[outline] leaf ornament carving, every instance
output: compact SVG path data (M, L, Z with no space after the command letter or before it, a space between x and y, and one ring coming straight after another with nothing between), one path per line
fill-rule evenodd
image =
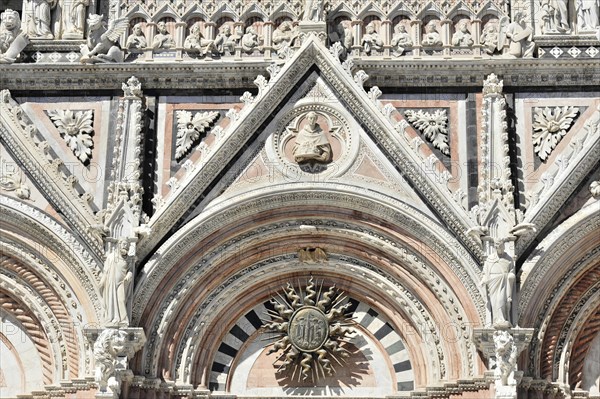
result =
M558 106L553 108L547 107L542 108L538 107L534 108L533 135L533 141L534 151L542 161L546 161L558 144L571 128L575 119L579 112L579 108L571 106Z
M424 134L425 138L433 144L435 148L439 149L444 154L450 156L450 148L448 142L448 132L447 128L448 120L446 110L437 110L432 113L421 110L406 110L405 115L408 120L413 126Z
M80 161L85 164L91 159L93 145L94 145L92 137L93 133L93 110L82 111L64 110L49 110L48 115L69 147Z
M192 112L180 110L176 112L177 122L176 155L175 153L177 161L181 160L189 151L193 145L197 144L201 136L218 118L220 114L216 111L198 112L192 115Z

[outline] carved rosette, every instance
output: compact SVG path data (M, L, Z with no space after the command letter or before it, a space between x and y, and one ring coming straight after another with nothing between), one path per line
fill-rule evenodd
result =
M542 161L546 161L558 144L571 128L579 112L579 108L570 106L559 106L554 108L546 107L543 108L539 107L534 108L533 133L533 139L534 151Z
M94 145L92 137L93 133L93 110L82 111L64 110L50 110L48 115L69 147L82 163L87 163L91 158L93 145Z
M296 289L289 282L284 290L284 294L270 300L273 309L267 311L271 321L263 323L263 328L277 334L277 340L267 345L272 347L266 354L278 353L278 358L274 364L278 373L288 372L291 376L303 381L310 380L314 381L334 374L335 370L333 363L340 364L351 354L344 346L345 338L354 333L353 322L350 316L346 313L350 304L340 305L344 298L344 294L332 286L326 290L323 286L323 281L318 288L311 276L302 296L302 289Z
M192 114L192 112L182 110L176 112L177 122L176 152L175 157L179 161L189 152L191 148L199 142L202 134L219 118L219 112L215 111L199 112Z
M434 147L441 151L445 155L450 155L450 147L448 143L449 139L447 125L448 127L448 119L446 110L436 110L432 112L427 112L423 110L406 110L405 115L410 123L423 134L428 141L432 143Z

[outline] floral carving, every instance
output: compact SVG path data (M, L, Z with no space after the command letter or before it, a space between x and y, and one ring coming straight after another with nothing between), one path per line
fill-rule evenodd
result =
M93 133L93 110L82 111L62 110L52 110L47 113L64 139L69 147L79 159L84 164L90 160L92 153L93 141L92 137Z
M0 174L0 189L7 191L14 191L17 197L21 199L30 199L30 191L29 187L23 180L23 173L19 170L14 171L12 170L6 170L6 172ZM3 170L6 169L3 161Z
M570 106L558 107L552 109L548 107L541 108L539 107L534 108L534 113L533 130L534 128L533 139L534 151L542 161L545 161L572 126L574 120L577 116L579 112L579 108Z
M188 111L176 111L177 121L176 158L179 162L183 156L187 154L191 147L196 144L200 138L201 134L205 132L207 128L217 120L219 116L219 112L215 111L199 112L193 114Z
M433 144L435 148L439 149L444 155L450 155L450 150L448 142L448 132L447 128L448 120L446 110L437 110L431 113L420 110L416 111L412 110L405 111L405 115L410 123L416 128L424 134L425 138Z

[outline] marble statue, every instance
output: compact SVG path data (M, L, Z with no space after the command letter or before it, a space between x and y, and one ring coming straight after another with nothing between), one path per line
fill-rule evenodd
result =
M332 153L331 146L325 133L317 122L318 116L315 112L311 111L306 116L307 122L297 135L295 141L293 152L294 160L299 163L311 162L326 163L331 162Z
M201 31L202 29L201 23L197 22L190 29L190 33L185 39L184 44L184 48L188 50L200 53L202 55L206 55L207 53L211 53L215 51L215 46L213 40L209 40L204 38Z
M474 42L470 33L468 30L467 21L461 21L458 25L458 30L453 34L452 39L452 45L460 47L468 47L473 46Z
M26 47L29 42L27 34L21 31L21 21L18 12L7 8L0 16L0 64L7 64L14 63L18 58L22 50Z
M484 28L480 40L483 46L483 50L489 55L493 55L498 48L499 33L496 23L487 23Z
M507 25L503 35L508 39L509 44L507 53L504 55L510 58L533 58L533 54L537 45L532 41L533 30L525 23L525 15L522 11L515 12L514 20Z
M248 26L244 34L241 39L241 43L242 51L248 53L252 53L260 44L260 39L254 27L252 26Z
M482 284L486 289L486 293L488 302L488 306L491 310L492 324L495 328L508 328L512 327L511 320L512 296L516 276L514 262L504 251L504 241L493 243L493 247L486 258L484 265Z
M511 386L516 386L515 371L517 371L516 363L517 363L518 350L515 344L513 336L507 331L501 331L495 331L493 337L495 352L496 367L494 369L494 373L496 388Z
M437 32L437 27L436 22L433 20L427 24L425 29L426 31L423 36L422 43L423 46L441 46L443 43L440 35L438 31Z
M406 27L402 24L398 24L395 28L395 32L392 38L391 43L393 49L393 56L401 56L404 52L406 46L412 46L413 44L410 34L406 31Z
M157 24L157 32L153 38L152 47L154 49L169 49L175 46L175 43L171 34L168 32L166 24L164 21L159 21Z
M599 21L600 14L599 12L600 4L598 0L575 0L575 6L577 17L577 25L579 29L584 30L594 30L600 26L600 19Z
M80 62L85 63L98 63L119 62L123 62L123 53L119 45L118 41L120 37L128 28L129 24L127 18L118 18L110 22L107 29L102 19L104 15L91 14L87 20L88 26L88 34L87 43L80 46L80 50L82 55Z
M274 50L276 50L278 55L283 58L285 52L293 46L295 41L298 36L298 31L293 27L292 22L288 21L283 21L273 33L272 41Z
M351 26L349 21L342 21L336 25L334 29L329 35L329 39L331 44L338 42L342 45L342 52L340 55L341 59L346 59L348 53L351 49L353 44L353 35Z
M323 21L323 0L305 0L305 6L302 21L318 22Z
M125 47L130 50L137 49L143 49L147 47L147 43L144 33L143 35L142 24L138 23L133 26L132 33L128 38Z
M89 0L65 0L63 4L62 13L62 32L61 37L64 39L79 39L83 38L87 8L89 5Z
M219 32L215 38L214 42L214 46L215 52L222 55L227 54L233 54L235 51L235 47L236 43L235 36L231 34L231 29L229 25L222 25L219 30Z
M373 50L377 51L381 51L383 48L383 41L378 33L377 33L374 21L372 21L365 27L366 31L362 39L362 43L365 54L370 54Z
M30 38L45 39L53 39L54 36L51 30L51 10L57 6L57 0L26 0L25 6L26 18L25 16L26 24L25 29Z
M128 258L129 242L124 239L118 241L116 248L108 253L105 261L103 273L100 283L100 287L105 309L105 322L107 326L127 326L129 323L129 318L127 310L127 303L133 277L132 271L130 269Z
M555 32L566 33L570 32L570 29L568 13L568 0L542 0L541 5L541 18L543 22L543 26L544 32Z

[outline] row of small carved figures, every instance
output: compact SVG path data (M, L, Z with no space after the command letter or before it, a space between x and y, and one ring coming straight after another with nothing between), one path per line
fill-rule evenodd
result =
M454 25L435 19L427 21L401 21L396 24L393 36L388 31L381 35L377 30L388 29L390 25L377 20L370 21L363 29L361 21L342 20L330 28L329 39L331 44L339 42L344 51L367 55L380 53L386 46L392 49L394 55L400 56L407 47L453 47L469 48L477 44L489 54L505 49L507 54L513 57L532 57L535 46L531 39L532 30L524 21L523 14L517 12L512 22L506 17L488 20L480 36L479 21L460 20ZM243 24L223 23L215 36L213 25L197 22L192 25L182 44L178 44L169 29L169 23L163 20L157 23L138 23L133 26L132 31L125 41L125 48L131 52L141 52L146 50L159 51L182 48L191 53L203 56L235 54L237 48L248 55L256 51L272 51L280 57L285 58L291 49L298 46L301 32L297 23L287 20L281 21L273 32L270 24L261 25L253 24L243 29ZM81 46L82 62L123 62L123 53L118 43L130 29L130 21L126 18L118 18L106 25L102 15L91 14L87 20L88 30L87 44ZM21 31L19 15L16 11L6 10L2 15L2 27L0 31L0 63L10 63L15 61L28 42L28 36ZM184 37L186 23L175 24L176 37ZM146 39L145 33L149 34L151 42ZM450 38L450 29L455 30ZM442 34L437 30L442 26ZM421 33L423 23L425 32Z

